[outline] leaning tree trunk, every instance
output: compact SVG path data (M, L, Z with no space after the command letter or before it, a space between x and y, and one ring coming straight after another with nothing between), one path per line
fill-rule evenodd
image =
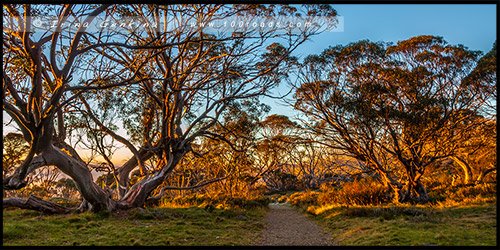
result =
M68 145L63 142L57 141L57 138L53 138L53 124L51 118L47 117L40 123L40 128L34 129L33 135L34 139L31 145L30 154L15 172L4 180L4 189L21 189L25 184L25 179L28 174L43 166L55 166L73 179L83 198L89 202L91 211L96 211L106 210L111 211L115 209L117 203L106 192L93 182L92 176L89 170L76 152ZM22 204L30 204L29 207L35 207L40 204L40 209L43 209L47 202L35 202L31 201L24 203L19 201L7 200L7 204L13 205L28 206ZM29 132L23 131L24 134Z
M103 210L113 211L116 207L117 203L109 194L94 182L90 171L73 149L67 145L59 143L57 144L62 147L57 147L52 144L44 144L37 156L33 157L30 161L22 164L28 164L26 170L21 172L19 167L13 174L4 180L4 188L9 189L18 189L24 185L26 175L43 166L55 166L63 172L71 177L76 184L77 188L82 196L88 204L91 211L97 212ZM39 210L46 210L49 202L34 202L30 200L24 203L19 200L3 200L4 204L17 205L27 208L34 208L40 204Z
M42 152L42 155L45 160L47 165L53 165L60 169L64 173L70 176L75 181L77 188L85 200L89 203L91 211L97 212L103 210L113 211L116 207L116 201L112 199L109 194L94 182L90 171L83 162L76 159L72 156L58 148L51 145Z
M471 168L470 167L470 166L464 158L455 156L451 158L461 167L464 172L464 184L467 185L473 184L473 173Z

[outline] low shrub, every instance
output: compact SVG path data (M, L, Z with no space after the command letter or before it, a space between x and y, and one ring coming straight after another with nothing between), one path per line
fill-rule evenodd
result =
M303 191L305 192L300 192L292 194L288 199L289 202L293 205L301 207L305 207L318 204L318 199L319 197L322 193L315 191Z
M283 203L287 201L288 197L286 196L282 196L277 199L277 200L279 203Z
M389 198L387 197L386 190L383 186L376 182L372 180L355 180L352 182L348 182L337 188L324 190L324 191L319 197L318 204L323 205L333 204L356 205L379 205L389 201Z

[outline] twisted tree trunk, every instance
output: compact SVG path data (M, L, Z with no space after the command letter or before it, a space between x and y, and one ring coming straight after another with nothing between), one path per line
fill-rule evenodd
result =
M172 153L169 153L167 157L164 157L163 162L164 163L166 162L165 166L159 171L142 179L132 186L128 192L124 196L120 201L120 207L123 208L142 207L153 190L155 190L165 179L171 172L178 163L187 152L188 151L183 150Z
M76 185L84 200L77 210L82 211L89 209L94 212L98 212L103 210L112 211L120 209L126 209L143 206L153 190L159 186L174 168L184 155L186 151L179 151L176 153L172 153L165 157L166 164L161 170L142 179L131 187L129 191L119 200L114 200L109 193L93 182L91 173L84 163L73 156L66 150L64 151L54 146L50 146L43 151L32 163L33 167L28 168L33 170L42 166L54 165L64 173L68 175L75 181ZM16 198L3 199L4 207L17 207L57 213L66 213L74 209L65 208L58 205L41 199L36 197L31 197L27 200ZM15 186L17 182L12 181ZM10 179L17 180L15 177Z
M392 196L392 200L396 203L402 202L404 201L406 196L404 194L403 189L403 185L399 182L397 181L393 178L387 173L378 169L377 170L378 175L379 173L381 183L384 185L387 190L386 194L387 198Z

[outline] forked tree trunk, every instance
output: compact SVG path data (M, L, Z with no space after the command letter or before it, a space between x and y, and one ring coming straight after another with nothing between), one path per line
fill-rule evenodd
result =
M410 161L406 160L402 162L405 167L406 171L406 175L408 179L408 182L406 188L406 193L402 198L402 202L410 201L411 200L421 202L427 202L429 199L427 191L419 179L423 176L423 172L416 171L419 169L413 165L417 163L413 163Z
M416 180L418 181L411 181L408 185L407 200L414 200L420 202L427 202L429 199L427 192L420 180Z
M153 175L147 176L136 183L130 189L119 202L120 208L124 208L141 207L145 204L147 199L150 195L152 191L156 189L165 179L171 172L178 163L186 153L185 151L179 151L179 152L169 154L169 157L164 160L168 163L157 173Z
M419 179L419 178L415 181L409 181L407 185L405 186L397 181L390 177L387 173L379 172L382 179L383 184L387 190L387 195L392 197L393 202L398 203L406 202L412 200L416 200L422 202L427 202L429 198L427 192L425 188Z
M138 162L136 157L132 157L119 169L118 178L118 196L121 200L121 197L122 199L129 189L128 185L130 172L137 166L138 166ZM139 149L139 154L143 161L146 161L154 155L151 152L147 151L141 149L140 151Z

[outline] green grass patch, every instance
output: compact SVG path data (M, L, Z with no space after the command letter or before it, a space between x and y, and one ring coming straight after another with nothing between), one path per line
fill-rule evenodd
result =
M138 246L193 245L250 245L259 237L263 226L262 220L267 208L239 209L215 209L211 210L195 207L188 208L150 208L143 210L136 209L114 213L105 213L93 214L88 212L79 214L55 215L48 215L32 211L17 209L3 209L3 245L8 246L22 245L35 246L51 246L55 245L72 246L84 245L88 246L127 245Z
M358 206L354 207L336 206L325 208L308 209L308 216L317 221L330 231L334 239L341 245L357 245L372 246L376 245L387 246L420 246L429 245L452 246L496 246L496 234L497 230L496 223L496 204L483 204L485 205L463 206L443 208L419 206L368 207Z

